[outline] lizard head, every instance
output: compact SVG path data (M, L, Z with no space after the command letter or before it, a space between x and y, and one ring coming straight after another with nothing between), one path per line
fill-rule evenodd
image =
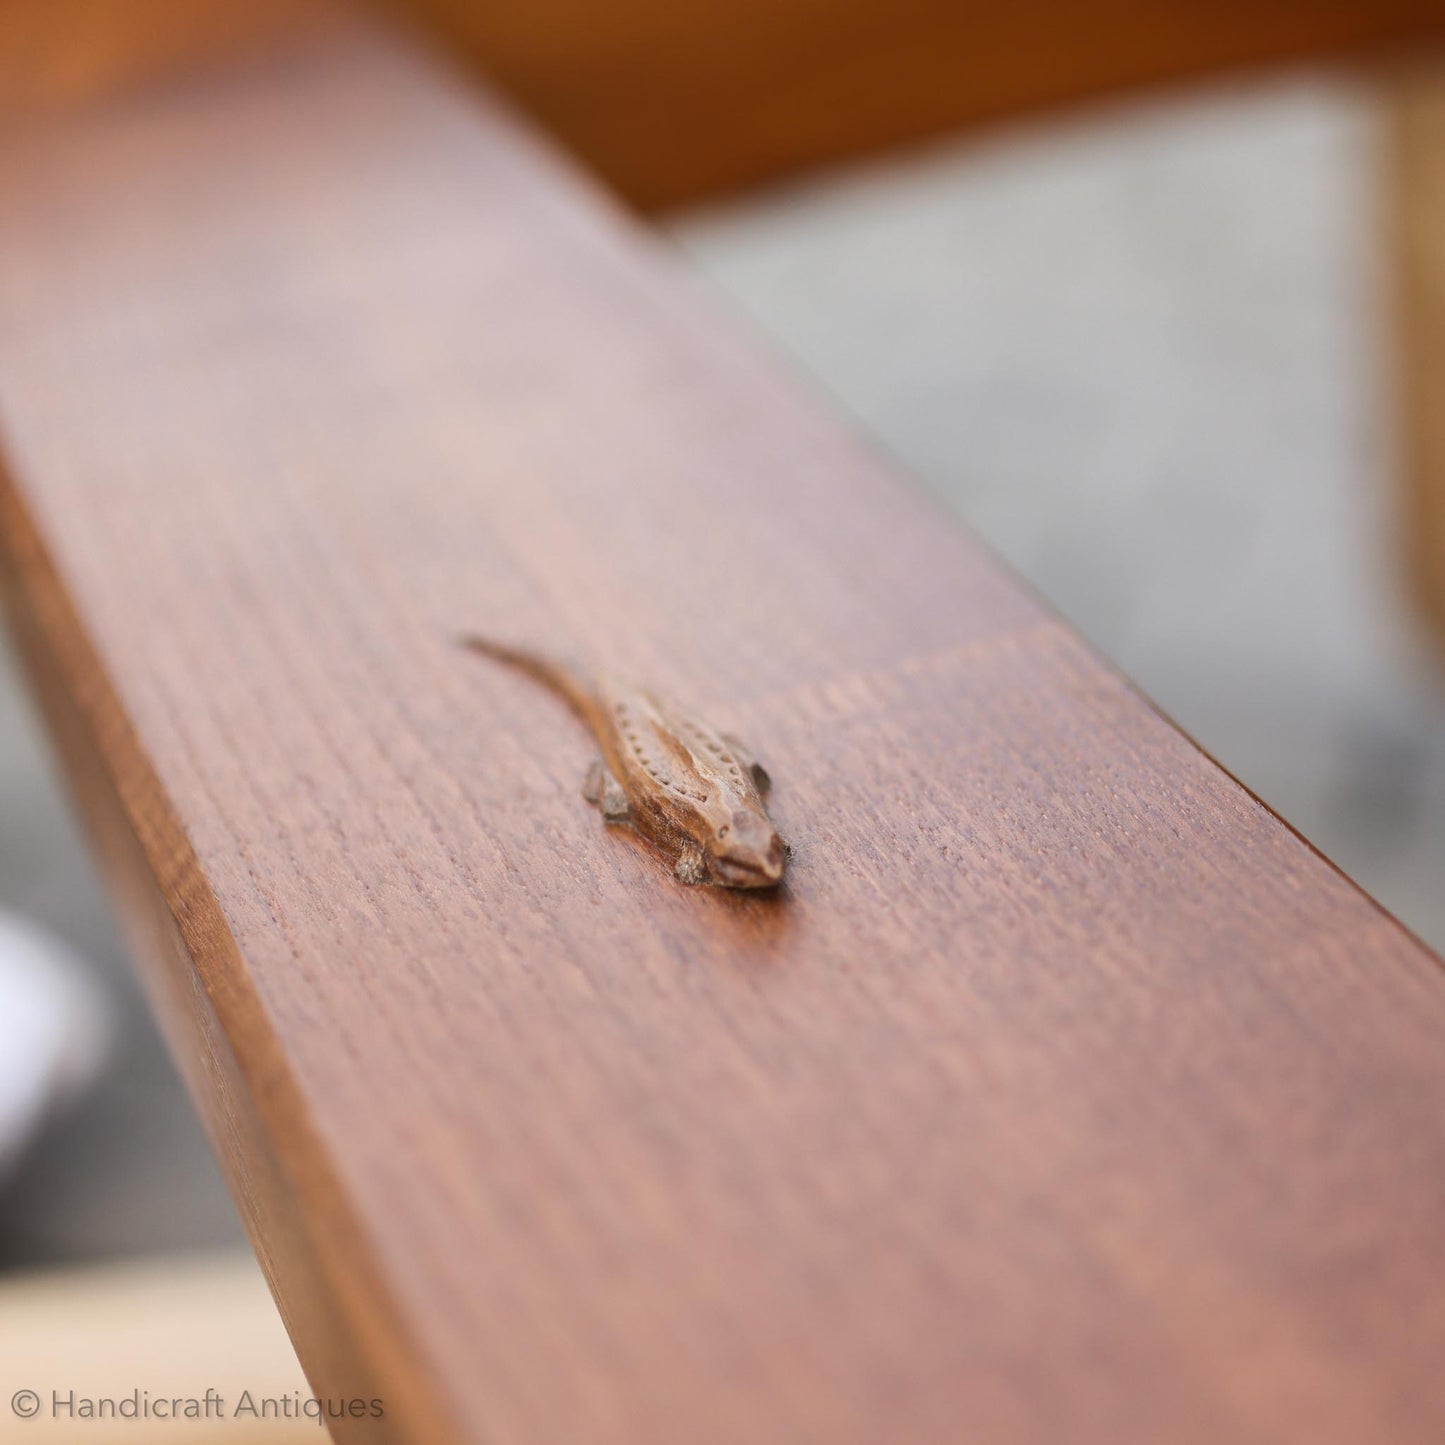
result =
M728 820L716 827L706 846L710 874L718 883L735 888L766 888L774 886L781 880L787 862L788 850L781 837L764 816L748 809L735 809Z

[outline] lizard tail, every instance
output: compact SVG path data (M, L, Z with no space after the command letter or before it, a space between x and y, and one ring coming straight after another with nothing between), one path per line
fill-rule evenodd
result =
M548 656L509 646L475 634L466 634L459 638L460 644L468 650L518 670L549 689L563 700L590 727L593 723L597 706L596 689L580 667Z

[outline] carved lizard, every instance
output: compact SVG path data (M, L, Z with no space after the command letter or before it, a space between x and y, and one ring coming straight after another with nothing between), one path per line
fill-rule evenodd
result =
M767 816L763 799L771 784L765 769L735 740L650 694L606 676L590 677L583 670L550 658L469 636L461 640L471 650L521 670L562 698L592 734L601 752L586 776L583 793L609 824L631 826L675 863L675 873L683 882L746 889L771 888L782 879L790 851Z

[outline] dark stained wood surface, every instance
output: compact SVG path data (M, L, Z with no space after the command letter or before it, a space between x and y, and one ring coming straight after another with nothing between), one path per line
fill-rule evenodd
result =
M635 203L653 209L712 197L812 166L970 126L1119 91L1218 71L1346 55L1363 48L1445 41L1443 0L896 0L533 0L505 5L486 0L380 0L445 35Z
M488 103L359 28L5 130L0 141L0 547L14 616L161 1009L316 1388L386 1398L387 1422L341 1438L558 1445L1036 1442L1437 1442L1445 1428L1445 982L1438 961L1194 748L921 495L694 297L667 255ZM673 695L749 739L775 776L774 815L798 849L786 895L772 900L682 888L648 850L603 827L578 793L590 746L553 698L454 647L464 629L584 654Z

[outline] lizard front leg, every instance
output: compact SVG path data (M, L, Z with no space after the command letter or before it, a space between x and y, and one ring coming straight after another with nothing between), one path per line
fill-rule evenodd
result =
M630 821L631 811L627 797L619 782L607 767L603 759L599 757L590 765L583 787L583 796L590 802L598 807L605 821L610 824L622 824Z
M703 850L695 844L689 843L679 855L675 867L675 875L683 883L692 886L701 885L709 881Z
M750 775L760 795L765 795L771 789L771 779L766 769L734 735L723 733L723 739L739 763Z

